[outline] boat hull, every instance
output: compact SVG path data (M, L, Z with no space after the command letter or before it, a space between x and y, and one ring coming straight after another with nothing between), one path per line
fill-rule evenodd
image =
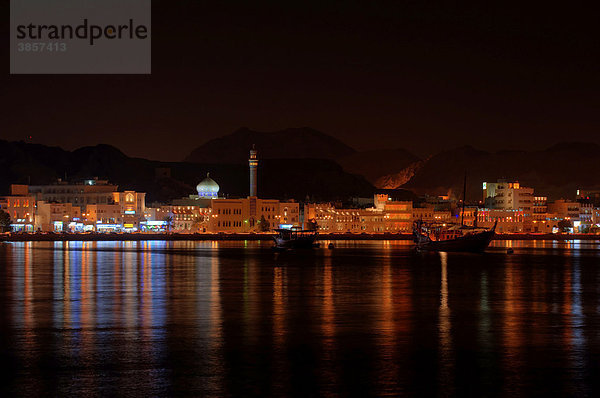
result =
M454 239L439 241L433 241L428 239L424 239L416 241L416 245L419 250L453 252L483 252L490 244L495 234L495 230L491 230L460 237Z
M307 236L305 237L300 237L293 239L283 239L278 237L274 238L275 242L275 247L281 249L304 249L313 248L316 240L316 236Z

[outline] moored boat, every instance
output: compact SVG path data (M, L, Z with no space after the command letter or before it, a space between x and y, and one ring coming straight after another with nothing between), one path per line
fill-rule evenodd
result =
M463 193L461 215L461 224L431 223L426 223L421 220L413 222L413 240L418 250L437 251L442 252L482 252L488 247L494 237L497 221L496 221L491 229L476 228L476 218L474 221L474 226L466 226L464 222L466 195L466 188L467 178L465 173L463 189Z
M274 229L277 235L273 237L275 244L274 249L278 249L282 250L289 249L297 249L314 248L318 234L316 231L308 230L303 230L298 227L293 227L289 229Z
M496 222L491 229L485 229L460 225L429 224L418 221L413 224L413 239L418 250L433 251L464 252L482 252L488 247L495 234Z

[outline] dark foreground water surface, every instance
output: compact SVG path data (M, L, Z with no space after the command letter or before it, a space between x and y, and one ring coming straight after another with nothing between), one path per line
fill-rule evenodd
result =
M308 253L272 253L269 242L49 242L0 244L0 396L162 396L166 395L215 396L395 396L401 394L431 396L600 396L600 245L596 242L495 242L486 254L418 254L405 242L337 242L334 251L325 247ZM505 253L508 246L514 247L514 254Z

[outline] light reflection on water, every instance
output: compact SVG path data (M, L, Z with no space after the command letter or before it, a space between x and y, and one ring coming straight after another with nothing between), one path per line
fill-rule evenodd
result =
M594 395L598 392L597 372L600 353L600 249L597 242L495 241L487 253L481 255L448 253L415 253L406 241L337 242L334 251L324 247L308 253L272 253L269 242L147 242L25 242L0 245L1 272L2 348L3 388L8 395L54 395L89 394L146 396L161 395L372 395L527 395L531 394Z
M444 395L452 395L454 391L453 364L454 364L453 358L452 335L451 336L452 328L451 313L449 305L448 272L448 254L444 252L439 253L441 265L441 279L440 298L439 321L438 327L439 331L440 359L440 379L439 384L445 386Z

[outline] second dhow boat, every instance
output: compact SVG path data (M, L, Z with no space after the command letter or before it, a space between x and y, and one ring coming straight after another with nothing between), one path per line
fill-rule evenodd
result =
M466 188L467 178L465 172L463 188L463 196L461 214L461 225L453 224L425 223L420 220L413 223L413 239L418 250L453 252L482 252L488 247L494 237L497 224L497 219L491 229L487 229L465 226L464 221L466 197Z
M293 227L289 229L274 229L277 235L273 237L275 244L273 248L278 250L295 249L301 249L312 248L316 246L316 241L318 233L316 231L308 230L303 230L298 227Z
M421 221L416 221L413 226L413 239L418 250L457 252L482 252L488 247L494 236L497 223L497 221L491 229L485 229L460 225L432 224L428 224Z

